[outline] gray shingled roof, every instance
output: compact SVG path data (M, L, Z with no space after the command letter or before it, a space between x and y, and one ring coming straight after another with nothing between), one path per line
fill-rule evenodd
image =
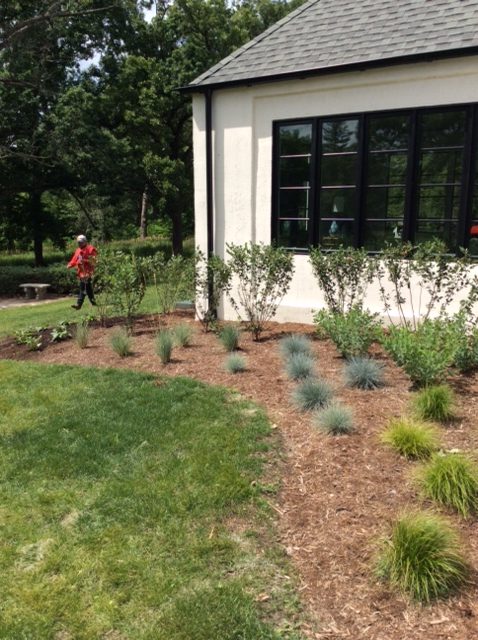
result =
M357 65L411 56L438 54L478 46L478 0L309 0L293 12L194 80L188 88L244 81L258 82L272 76L305 72L322 72L349 65Z

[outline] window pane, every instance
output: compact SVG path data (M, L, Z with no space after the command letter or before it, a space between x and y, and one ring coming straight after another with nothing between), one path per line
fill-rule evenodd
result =
M322 246L326 248L336 248L340 246L353 246L354 226L354 220L349 220L337 219L333 220L321 221L319 228L320 239L319 241Z
M472 223L469 232L469 250L470 254L476 257L478 256L478 219L475 219Z
M402 219L398 220L374 221L366 221L364 228L364 247L370 251L378 251L384 248L388 245L395 244L401 242L402 236Z
M310 176L310 157L289 157L280 159L280 187L295 186L309 186Z
M320 197L320 218L354 218L356 214L356 188L344 189L333 188L331 189L322 189Z
M405 189L402 187L369 187L367 191L366 212L366 217L371 218L388 219L386 218L403 219L405 207Z
M405 184L408 160L407 153L388 153L383 152L379 153L369 153L368 180L368 184L372 185L389 184Z
M462 146L464 143L465 129L465 111L449 111L441 113L441 112L421 114L419 119L421 134L421 148L427 148L439 147Z
M279 218L307 218L309 214L309 190L300 189L292 190L285 189L280 191L279 196Z
M322 185L326 186L341 185L355 185L357 178L357 157L355 153L352 155L324 156L321 162L321 175Z
M418 215L420 219L424 218L429 220L434 219L436 220L457 219L459 215L460 201L460 186L451 186L437 185L429 187L421 187L419 192Z
M453 221L435 221L419 220L417 224L416 237L416 242L420 243L438 238L444 241L448 249L452 252L455 248L457 243L457 223Z
M431 150L422 152L420 158L420 179L421 183L460 183L462 176L463 149L457 150Z
M302 124L287 125L281 126L279 130L279 155L292 155L309 154L311 153L312 131L312 123L300 123Z
M279 246L290 248L307 248L308 244L308 221L304 220L290 220L284 221L279 221L278 238L277 239Z
M358 120L336 120L324 121L322 127L322 153L331 153L352 152L357 151L358 143Z
M375 117L369 118L368 129L368 146L369 150L386 150L401 149L406 150L408 146L410 123L410 116L406 115L398 115L396 116Z

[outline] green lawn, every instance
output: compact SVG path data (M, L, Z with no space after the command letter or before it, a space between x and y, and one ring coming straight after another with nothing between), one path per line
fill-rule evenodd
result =
M272 446L265 414L227 391L180 378L158 383L150 376L126 372L49 366L0 361L0 593L0 638L15 640L85 640L113 638L117 640L260 640L295 637L290 621L297 613L295 601L284 571L288 571L282 552L273 542L273 522L261 494L260 482L264 453ZM266 592L271 597L263 606L256 603L257 595Z

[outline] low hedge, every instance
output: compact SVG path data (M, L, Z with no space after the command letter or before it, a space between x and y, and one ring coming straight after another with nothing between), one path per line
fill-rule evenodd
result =
M62 263L38 268L23 266L4 266L0 267L0 295L16 295L20 293L19 285L25 283L46 283L51 285L49 292L61 294L67 294L76 290L77 286L77 280L75 270L66 270L66 264Z

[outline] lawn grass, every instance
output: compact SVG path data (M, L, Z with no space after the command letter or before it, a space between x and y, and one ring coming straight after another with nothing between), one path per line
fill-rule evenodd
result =
M287 619L297 612L289 581L282 572L288 570L282 552L272 540L274 532L271 516L260 492L260 478L267 449L274 446L269 439L269 425L263 413L229 392L182 378L158 382L149 376L130 372L59 367L0 361L0 544L1 638L9 640L68 638L87 640L105 638L147 640L267 640L297 637ZM255 599L266 591L270 600L260 606Z

